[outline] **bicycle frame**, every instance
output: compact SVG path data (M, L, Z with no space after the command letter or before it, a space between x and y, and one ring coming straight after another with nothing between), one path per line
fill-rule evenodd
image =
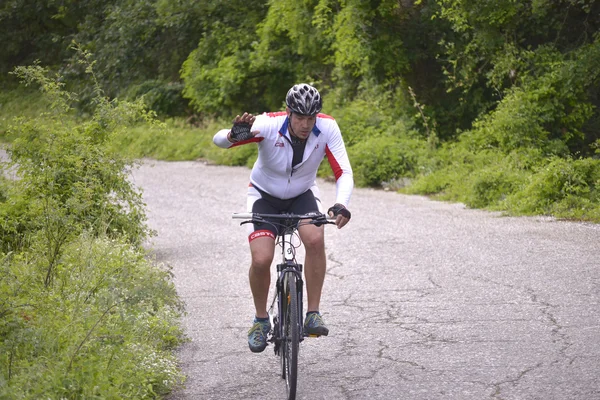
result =
M292 273L296 275L296 288L298 303L298 323L300 334L299 340L302 341L304 337L303 332L302 313L303 307L303 281L302 277L303 265L297 262L295 255L295 248L292 242L297 228L286 221L286 227L283 234L278 237L277 244L281 247L282 262L277 265L278 278L276 285L276 294L278 305L278 315L283 315L282 307L285 303L283 298L286 294L285 289L287 282L288 273ZM279 332L281 332L283 322L281 318L277 321L279 326ZM278 354L278 347L276 343L275 353Z

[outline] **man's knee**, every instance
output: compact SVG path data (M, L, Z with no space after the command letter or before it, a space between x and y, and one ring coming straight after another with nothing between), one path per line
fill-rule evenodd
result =
M319 251L324 249L324 236L322 230L312 230L306 234L302 236L302 241L305 247L309 251Z
M274 256L274 243L271 239L267 238L261 238L255 240L251 242L251 247L252 267L264 270L265 269L269 269L273 260Z
M253 253L252 256L252 267L255 268L262 270L266 270L270 269L270 268L273 258L272 254L270 257L268 254L257 254Z

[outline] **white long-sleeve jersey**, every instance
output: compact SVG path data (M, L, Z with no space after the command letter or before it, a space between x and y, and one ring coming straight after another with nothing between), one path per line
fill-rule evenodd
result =
M348 206L354 184L352 171L341 133L336 121L330 116L323 114L318 114L315 125L307 140L302 161L292 169L293 151L288 130L289 120L285 112L267 113L257 116L251 130L260 132L253 139L232 143L227 138L230 129L224 129L217 132L213 139L214 143L221 148L229 148L250 143L258 143L258 157L251 171L250 180L253 186L275 197L282 199L290 199L301 194L315 186L317 172L322 160L327 157L336 180L336 202Z

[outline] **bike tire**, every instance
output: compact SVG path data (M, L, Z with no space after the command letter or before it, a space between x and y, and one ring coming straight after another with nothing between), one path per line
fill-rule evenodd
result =
M297 289L297 281L295 273L288 273L287 275L284 300L287 304L285 315L283 321L284 338L283 349L283 371L286 382L288 400L295 400L296 395L298 371L298 359L300 336L298 300Z

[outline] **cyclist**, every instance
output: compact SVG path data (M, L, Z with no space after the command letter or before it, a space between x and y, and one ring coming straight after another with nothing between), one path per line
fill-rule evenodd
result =
M257 116L247 113L235 117L232 128L220 130L213 138L214 143L221 148L229 148L250 143L258 143L258 157L251 171L247 199L247 212L274 213L297 213L322 212L319 191L316 185L316 174L322 160L327 157L336 178L336 203L328 209L329 216L336 216L336 224L340 229L350 221L351 214L347 207L354 185L351 167L339 127L333 118L320 112L322 108L322 99L317 89L305 82L291 87L286 96L286 111L266 113ZM268 224L255 225L248 237L251 254L249 279L256 312L252 327L248 333L248 341L251 352L262 352L267 344L267 335L271 328L267 307L268 294L270 285L270 268L274 255L277 228ZM326 269L326 258L324 242L324 227L307 224L299 227L298 231L305 248L305 276L307 292L307 313L304 324L305 333L312 335L328 335L328 330L319 312L319 307Z

